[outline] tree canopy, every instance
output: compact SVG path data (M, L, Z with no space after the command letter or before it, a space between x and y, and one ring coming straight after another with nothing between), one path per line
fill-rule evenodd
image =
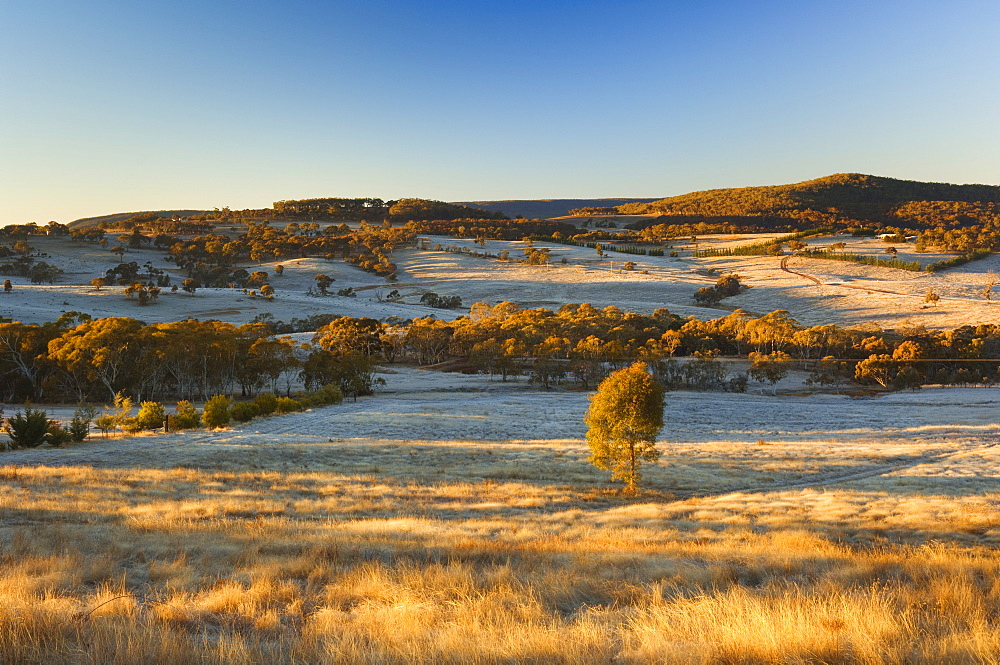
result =
M612 479L624 482L628 493L634 493L641 478L640 466L643 461L656 461L661 453L655 448L655 440L663 426L664 389L649 372L645 363L638 362L627 368L614 372L601 382L596 393L592 397L584 421L588 425L587 438L591 451L590 461L599 468L611 471Z

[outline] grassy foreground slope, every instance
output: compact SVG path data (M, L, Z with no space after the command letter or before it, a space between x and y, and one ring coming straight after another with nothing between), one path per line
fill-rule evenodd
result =
M16 451L0 457L0 662L21 663L588 663L884 663L993 662L1000 649L1000 570L996 426L988 423L995 404L987 391L947 392L964 406L949 410L958 419L927 426L926 402L945 403L943 391L893 396L889 402L858 404L834 397L810 403L786 426L766 434L742 418L717 415L722 405L773 423L790 401L749 395L738 398L672 393L670 401L684 417L659 463L646 468L647 495L631 502L608 490L607 475L588 464L581 439L491 440L463 438L487 421L515 436L580 417L585 396L508 392L420 391L251 423L243 428L94 442L59 450ZM386 432L434 433L435 439L364 438L372 428ZM844 411L874 411L867 426L855 416L835 424Z

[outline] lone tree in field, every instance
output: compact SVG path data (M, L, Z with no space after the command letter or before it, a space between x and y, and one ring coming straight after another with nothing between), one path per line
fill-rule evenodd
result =
M612 479L625 482L627 494L635 494L641 475L639 468L642 461L656 461L661 453L655 448L655 438L663 427L664 389L649 373L645 364L640 362L611 374L599 384L597 392L591 396L590 405L583 421L588 425L587 437L591 452L590 461L599 468L611 471Z
M789 372L788 364L792 360L788 354L778 351L772 354L765 354L754 352L749 354L750 365L749 375L760 383L770 383L772 387L772 394L776 394L776 384L784 378Z
M320 292L324 296L328 294L329 288L335 280L324 274L319 274L315 276L315 281Z

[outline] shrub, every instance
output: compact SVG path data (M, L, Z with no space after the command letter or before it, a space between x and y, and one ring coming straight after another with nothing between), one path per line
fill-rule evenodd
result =
M14 416L7 418L6 430L11 440L9 445L11 449L28 448L36 447L44 443L49 426L49 420L45 411L27 408L23 414L19 410Z
M114 404L115 411L113 413L115 420L115 427L119 428L126 431L135 431L136 420L130 415L135 403L121 391L115 395Z
M165 409L162 403L150 401L146 401L141 404L140 409L136 417L136 424L138 429L153 430L163 426L165 418Z
M285 397L277 398L276 412L280 414L289 413L303 410L303 405L299 401L292 398Z
M74 416L71 421L68 430L70 434L71 438L74 442L81 442L86 439L89 432L90 423L77 416Z
M430 307L445 309L452 309L461 307L461 297L457 296L448 296L442 297L433 292L427 292L420 298L420 303Z
M308 401L311 405L318 406L323 406L333 404L340 404L343 400L343 393L339 387L334 384L326 384L308 396Z
M257 395L253 401L253 405L258 415L269 415L275 412L277 408L277 397L272 393L262 393Z
M696 302L704 304L715 304L721 301L723 296L715 287L707 286L699 289L695 292L694 297Z
M205 427L212 428L221 427L226 425L231 421L230 410L231 400L227 397L223 395L215 395L207 401L204 407L202 418Z
M191 402L183 399L176 404L175 412L169 422L172 428L178 430L197 428L201 425L202 418L201 414Z
M135 434L142 430L143 428L137 416L120 418L119 423L119 427L125 432L131 434Z
M91 406L84 406L77 409L76 410L68 428L72 441L81 442L89 435L91 425L97 413L96 409Z
M106 437L108 433L116 429L118 422L118 417L111 413L105 412L94 419L94 426L101 431L104 436Z
M48 443L54 447L60 447L72 440L73 436L70 431L64 429L60 423L56 421L49 421L46 433L44 438Z
M237 401L230 408L230 415L232 419L237 422L246 422L259 415L254 403L249 401Z

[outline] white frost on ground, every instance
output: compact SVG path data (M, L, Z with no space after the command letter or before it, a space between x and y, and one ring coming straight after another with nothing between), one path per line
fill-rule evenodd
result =
M583 440L586 429L582 421L589 395L581 391L543 390L520 381L504 383L487 377L410 369L392 369L383 394L305 412L264 418L216 432L195 431L168 435L135 437L128 445L157 445L188 443L252 446L311 441L510 441ZM993 388L932 388L914 392L892 393L878 398L858 399L840 395L797 396L675 391L667 394L664 427L659 440L667 443L766 442L816 440L863 444L991 437L1000 435L996 417L1000 403L1000 390ZM39 455L54 461L71 451L13 452L4 458L20 464L24 455ZM50 409L52 416L67 420L72 414L72 406Z
M340 261L306 258L242 266L248 270L268 271L276 299L252 298L235 289L199 289L195 295L165 291L156 303L144 307L124 298L121 285L96 291L89 282L119 262L116 255L92 245L59 238L31 238L32 244L49 255L41 259L62 267L67 273L56 285L30 285L25 278L13 277L14 291L0 296L0 316L31 323L51 322L67 311L81 311L96 316L130 316L151 322L195 318L244 323L265 312L283 321L320 313L355 316L412 318L431 315L450 320L467 311L431 309L418 303L429 290L444 296L461 296L464 308L480 300L492 304L507 300L526 306L556 308L566 303L589 303L647 313L664 306L679 315L704 319L718 317L737 306L759 315L782 308L803 324L876 324L888 328L913 323L939 328L1000 322L1000 302L987 302L981 293L992 270L1000 270L1000 255L937 274L911 272L835 261L789 257L785 271L780 257L735 257L692 259L691 250L743 244L775 236L771 233L699 237L696 246L688 238L674 242L680 257L651 257L610 251L601 259L593 249L548 243L533 243L551 250L553 266L531 266L442 251L402 249L392 255L400 270L395 284ZM695 306L692 293L728 272L736 272L751 288L713 308ZM490 240L481 248L471 240L428 235L428 245L464 247L497 255L507 249L513 259L523 257L526 243ZM837 241L847 242L847 250L887 258L885 242L839 236L807 240L812 247L825 247ZM122 259L169 270L175 284L186 276L154 250L130 250ZM352 286L357 298L306 295L319 272L335 278L331 292ZM945 255L914 253L912 244L899 244L899 259L933 262ZM932 287L942 300L935 308L924 304L925 293ZM400 291L401 303L383 301L393 289ZM626 260L637 264L634 271L620 270ZM286 272L279 278L273 267L283 263Z

